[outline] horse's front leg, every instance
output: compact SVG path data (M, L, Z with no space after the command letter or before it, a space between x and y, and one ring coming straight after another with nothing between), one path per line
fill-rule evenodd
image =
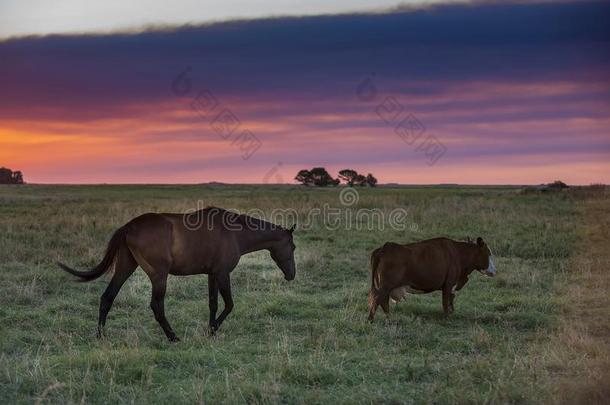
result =
M219 289L216 280L216 276L213 274L209 274L208 277L209 306L209 328L211 335L217 330L218 326L216 319L216 315L218 307L218 295Z
M230 281L230 272L225 273L227 274L217 275L217 283L218 289L223 298L224 304L224 308L222 312L216 321L216 328L218 329L222 323L230 313L233 309L234 305L232 297Z

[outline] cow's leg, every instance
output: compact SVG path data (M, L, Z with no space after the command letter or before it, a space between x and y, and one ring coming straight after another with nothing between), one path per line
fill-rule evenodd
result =
M379 297L379 304L382 308L385 314L389 314L389 305L390 295L388 292L382 291Z
M450 297L449 308L450 313L453 313L454 311L454 300L456 296L456 285L454 285L451 289L451 293Z
M373 322L376 312L377 306L379 305L377 301L378 296L376 290L372 288L370 292L369 293L369 314L368 318L369 322Z
M390 297L388 293L383 290L371 289L369 296L369 314L368 321L373 322L376 312L378 306L381 306L384 312L387 314L389 313L389 301Z
M369 314L368 318L369 322L373 322L375 317L376 311L378 305L376 302L374 303L369 304Z
M378 306L381 306L384 313L389 314L389 306L390 294L383 290L377 290L369 292L369 314L368 321L373 322L376 312Z
M447 285L445 285L442 290L442 298L443 310L446 317L450 314L450 308L451 294L451 289L452 288Z

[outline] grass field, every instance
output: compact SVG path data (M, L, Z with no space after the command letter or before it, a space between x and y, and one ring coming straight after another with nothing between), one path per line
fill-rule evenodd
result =
M297 278L288 284L265 251L245 256L232 275L235 309L216 336L207 336L207 276L169 278L165 312L182 343L169 344L149 309L150 283L142 271L137 271L122 289L109 315L105 340L98 341L95 336L99 298L108 281L108 276L90 283L77 283L54 265L58 259L83 269L99 262L112 231L143 212L181 212L202 203L240 210L295 208L303 221L309 209L325 205L339 207L339 189L314 189L286 186L28 186L0 188L0 398L3 403L50 402L54 403L279 402L325 403L380 402L421 403L521 403L552 402L556 390L558 360L574 361L573 373L586 366L578 352L563 353L555 338L565 329L564 317L570 304L563 293L572 279L573 254L585 234L583 204L589 199L572 192L523 194L512 188L382 188L361 190L356 208L407 209L409 222L406 230L325 229L322 223L295 233ZM387 241L409 242L442 235L457 239L484 236L496 256L497 278L489 279L475 273L456 299L456 311L448 320L442 317L440 293L412 296L392 308L389 318L380 312L374 324L366 322L370 251ZM608 217L608 204L599 212Z

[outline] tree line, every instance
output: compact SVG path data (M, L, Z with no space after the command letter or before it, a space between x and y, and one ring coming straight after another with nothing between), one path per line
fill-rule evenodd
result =
M24 184L23 175L21 171L13 171L10 169L4 167L0 167L0 184Z
M333 178L324 167L315 167L310 170L304 169L299 171L295 177L295 180L307 186L338 186L342 181L349 186L363 186L376 187L378 180L370 173L365 176L352 169L344 169L340 171L337 178Z

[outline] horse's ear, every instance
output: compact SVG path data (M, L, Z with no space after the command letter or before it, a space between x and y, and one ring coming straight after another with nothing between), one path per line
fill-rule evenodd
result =
M482 238L480 237L478 237L476 243L477 241L477 245L482 247L484 244L484 242Z
M293 225L289 230L290 233L292 234L296 228L296 224L293 224Z

